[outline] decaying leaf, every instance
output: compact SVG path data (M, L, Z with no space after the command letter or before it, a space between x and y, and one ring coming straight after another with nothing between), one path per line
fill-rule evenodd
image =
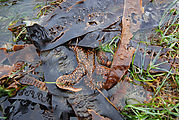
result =
M13 67L8 65L1 65L0 68L0 79L1 79L8 76L8 74L9 76L12 71Z
M6 49L4 48L0 48L0 64L7 58L8 54Z
M17 36L19 34L23 27L25 27L25 22L24 24L23 19L19 19L21 20L18 20L11 22L8 28L8 30L9 30Z
M46 84L42 82L37 80L34 78L33 77L31 78L29 77L28 79L25 75L27 74L34 71L38 65L36 66L32 66L28 68L25 69L25 68L27 65L28 64L22 61L18 61L20 62L17 62L11 66L7 65L1 65L0 68L0 85L1 85L6 88L3 89L6 89L10 91L11 92L10 94L11 96L15 95L17 91L18 91L24 86L23 84L19 82L19 78L22 82L29 84L29 85L33 85L41 89L42 90L47 91L47 89L45 85Z
M26 46L24 45L14 45L12 49L13 51L17 51L22 49Z
M88 111L92 116L92 120L112 120L106 117L104 117L97 113L93 110L92 109L88 109Z
M143 9L141 5L142 1L143 0L124 0L124 8L122 22L122 28L121 41L119 45L118 43L118 48L114 56L112 65L111 70L109 73L108 78L104 85L105 90L106 89L109 89L117 83L122 77L125 74L129 67L132 60L132 57L135 50L133 47L129 47L128 45L130 41L130 40L133 36L133 32L136 32L139 28L141 23L139 21L143 12ZM135 24L132 20L132 14L135 14L136 17L134 18L137 18Z
M0 68L0 84L3 88L4 89L9 91L9 94L7 95L11 96L15 95L17 91L21 89L21 87L22 87L18 81L17 82L15 77L21 77L21 76L20 72L21 73L24 66L24 62L16 62L18 63L11 65L13 66L5 65L1 65Z
M39 59L40 60L35 47L33 46L35 45L31 45L27 46L23 49L17 51L9 55L8 59L10 63L10 64L14 64L19 61L23 61L33 63L38 63Z
M16 74L14 73L19 72L20 72L20 71L23 67L24 66L24 62L18 62L12 65L13 66L7 65L1 65L0 68L0 79L4 78L5 77L13 78Z
M19 84L20 86L19 81L18 83L15 79L7 88L8 89L15 89L16 91L20 90Z

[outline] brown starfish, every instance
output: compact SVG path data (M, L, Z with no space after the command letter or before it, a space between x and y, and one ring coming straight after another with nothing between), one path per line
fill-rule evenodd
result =
M103 74L108 72L106 71L110 70L104 66L102 67L98 64L95 65L95 51L93 50L86 50L83 48L75 46L71 46L71 47L74 51L76 55L76 60L77 58L78 65L74 71L71 74L67 75L60 76L56 81L56 84L59 88L72 91L77 92L83 89L81 88L76 88L72 87L72 86L80 81L83 76L87 75L87 81L85 78L85 82L88 83L88 86L94 88L95 88L95 84L93 82L93 73L95 72L97 74L102 75L102 74L104 75L103 78L106 79L105 74ZM102 87L103 83L103 82L99 81L101 82L96 82L96 85Z

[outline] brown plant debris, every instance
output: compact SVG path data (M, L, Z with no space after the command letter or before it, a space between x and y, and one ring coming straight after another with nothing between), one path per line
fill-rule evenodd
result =
M23 49L24 49L25 45L14 45L12 49L13 51L17 51Z
M8 54L6 48L0 48L0 63L1 63L7 58Z
M93 110L92 109L88 109L88 111L92 116L92 120L112 120L106 117L104 117L97 113Z
M22 49L10 54L8 58L9 62L12 64L14 64L19 61L23 61L31 63L36 63L40 60L35 47L33 46L35 45L30 45L28 46L27 46L23 49Z
M141 18L142 12L143 12L141 4L142 0L124 0L124 8L122 22L122 30L121 41L118 45L118 47L115 53L113 60L112 66L108 76L108 78L104 85L105 90L106 89L109 89L117 83L127 71L129 67L132 60L132 57L135 50L134 48L128 46L130 40L133 36L132 34L138 30L140 26L140 23L139 18ZM131 18L132 14L135 14L137 19L135 20L138 22L134 23L133 23Z

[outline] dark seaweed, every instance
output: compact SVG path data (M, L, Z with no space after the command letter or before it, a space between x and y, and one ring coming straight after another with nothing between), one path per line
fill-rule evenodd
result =
M57 8L55 11L44 18L43 23L40 24L44 27L40 27L37 25L27 27L28 31L30 34L32 41L34 41L37 47L42 50L47 50L52 49L69 41L73 39L87 34L88 33L94 32L100 30L100 31L107 30L105 31L111 30L108 28L112 26L115 24L119 21L121 21L121 18L123 10L123 0L94 0L96 1L91 0L87 0L79 4L75 4L77 0L70 0L72 1L67 1L62 3L61 8ZM45 44L49 39L49 35L51 39L51 43ZM89 43L91 44L95 41L96 43L96 39L95 39ZM114 30L120 31L119 27L118 27ZM99 42L98 45L94 45L91 47L95 47L99 45ZM41 30L47 31L47 33L45 32L41 32ZM38 36L40 35L44 35L42 37ZM97 39L98 40L101 38Z

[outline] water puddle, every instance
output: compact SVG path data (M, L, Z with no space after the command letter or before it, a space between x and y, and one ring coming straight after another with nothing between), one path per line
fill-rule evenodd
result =
M44 4L44 0L19 0L15 1L13 0L9 0L6 2L0 2L0 46L2 46L2 45L12 41L12 34L8 29L9 24L13 21L15 21L21 19L21 18L25 20L32 20L36 17L37 9L35 11L34 8L39 4Z

